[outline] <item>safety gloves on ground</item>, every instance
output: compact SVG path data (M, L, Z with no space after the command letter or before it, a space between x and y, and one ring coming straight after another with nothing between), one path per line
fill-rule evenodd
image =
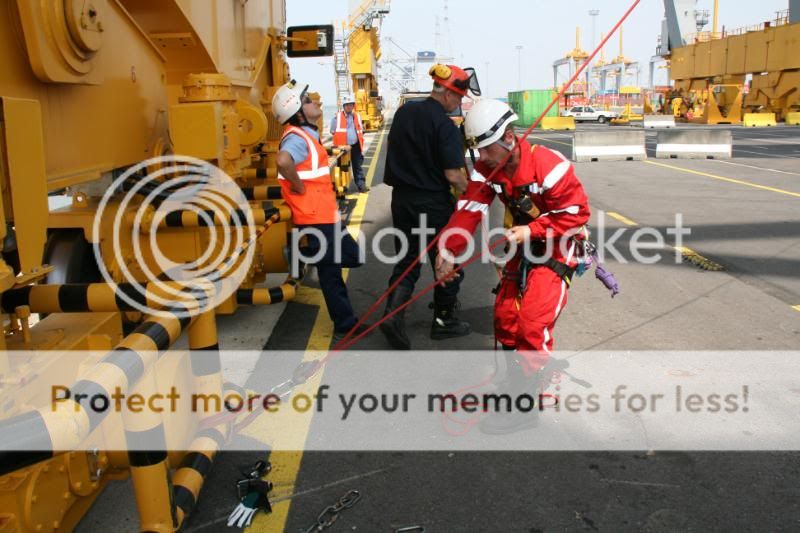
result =
M259 494L253 493L247 495L237 506L229 516L227 524L230 527L235 527L244 528L250 526L253 518L258 509L257 502Z
M251 525L254 516L259 509L263 509L267 513L271 513L272 509L267 494L272 490L273 486L271 482L262 479L271 469L271 465L264 461L257 461L253 466L239 470L244 477L237 481L236 489L240 502L228 517L227 526L243 528Z

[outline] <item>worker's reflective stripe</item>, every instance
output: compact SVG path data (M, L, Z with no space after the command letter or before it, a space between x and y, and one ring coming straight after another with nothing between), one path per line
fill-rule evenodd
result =
M333 141L334 145L341 146L347 145L347 119L344 111L340 111L337 115L336 129L333 133ZM353 115L354 126L359 144L362 148L364 143L363 134L363 126L359 114L354 111L352 115Z
M335 133L345 133L346 135L347 129L346 120L344 111L337 114L337 125Z
M326 176L330 176L330 169L327 167L323 167L315 170L297 171L298 177L302 180L306 180L315 179ZM280 180L286 180L286 178L279 173L278 178Z
M300 128L293 126L289 126L285 131L284 138L288 135L293 133L299 136L306 142L309 154L309 158L297 165L297 171L298 177L302 180L312 180L330 176L330 169L327 163L327 155L321 145L315 142L309 134ZM287 180L285 176L278 174L278 180ZM321 159L325 159L324 163L321 163Z
M545 216L553 214L563 213L574 214L578 214L579 210L580 210L580 206L576 205L572 205L564 208L552 210L539 216Z
M319 156L313 139L301 128L294 126L287 127L287 129L283 137L291 133L297 134L307 143L310 156L311 156L311 163L312 169L317 169L319 166Z
M359 144L362 148L364 144L363 131L363 126L360 117L358 113L354 111L353 113L354 119L354 126L356 130L357 137L359 141Z
M543 181L541 192L545 192L553 187L562 179L569 169L571 164L569 161L563 161L556 165L547 175Z
M298 176L303 180L314 179L321 177L330 175L330 169L326 166L327 167L322 167L315 170L309 170L297 171Z
M488 204L483 203L475 201L460 200L457 204L457 209L461 210L462 209L473 212L480 212L487 213L489 208Z
M470 181L478 182L482 183L486 181L486 179L481 173L474 169L470 176Z

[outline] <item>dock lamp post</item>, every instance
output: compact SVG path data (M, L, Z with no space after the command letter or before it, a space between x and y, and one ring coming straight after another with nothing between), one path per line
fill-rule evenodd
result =
M521 92L523 89L522 85L521 68L521 53L523 46L521 45L517 45L516 48L518 55L518 87Z
M485 79L485 83L486 97L489 97L489 86L488 82L489 74L489 61L485 62L485 75L484 73Z
M596 20L600 13L600 10L596 9L592 9L587 13L590 15L592 22L592 49L594 49L596 45L595 38L595 34ZM591 99L593 90L590 74L591 69L587 69L587 96Z

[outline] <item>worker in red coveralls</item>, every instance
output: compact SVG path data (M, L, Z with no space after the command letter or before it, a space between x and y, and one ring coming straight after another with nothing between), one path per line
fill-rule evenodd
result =
M506 392L531 394L538 399L539 380L553 346L553 328L567 301L568 289L577 264L585 252L583 244L588 235L585 226L590 216L587 196L569 161L558 152L528 142L515 136L512 124L518 117L504 102L486 99L476 103L465 119L465 131L468 143L478 150L480 156L467 188L449 222L448 228L461 228L443 233L439 242L440 252L436 264L437 279L444 282L452 275L453 259L467 247L467 233L472 234L496 196L502 200L513 218L513 223L506 233L510 247L517 246L517 253L506 263L496 297L494 325L496 340L506 349L508 376L502 387ZM538 409L531 412L494 413L483 419L479 427L486 433L507 433L536 425ZM510 151L511 156L489 183L486 179Z

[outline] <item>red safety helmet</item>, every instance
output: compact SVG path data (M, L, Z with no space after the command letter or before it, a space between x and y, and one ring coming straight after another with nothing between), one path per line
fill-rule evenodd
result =
M476 96L480 96L481 91L473 68L467 68L463 69L455 65L436 64L429 69L429 74L436 83L462 96L466 96L468 90Z

